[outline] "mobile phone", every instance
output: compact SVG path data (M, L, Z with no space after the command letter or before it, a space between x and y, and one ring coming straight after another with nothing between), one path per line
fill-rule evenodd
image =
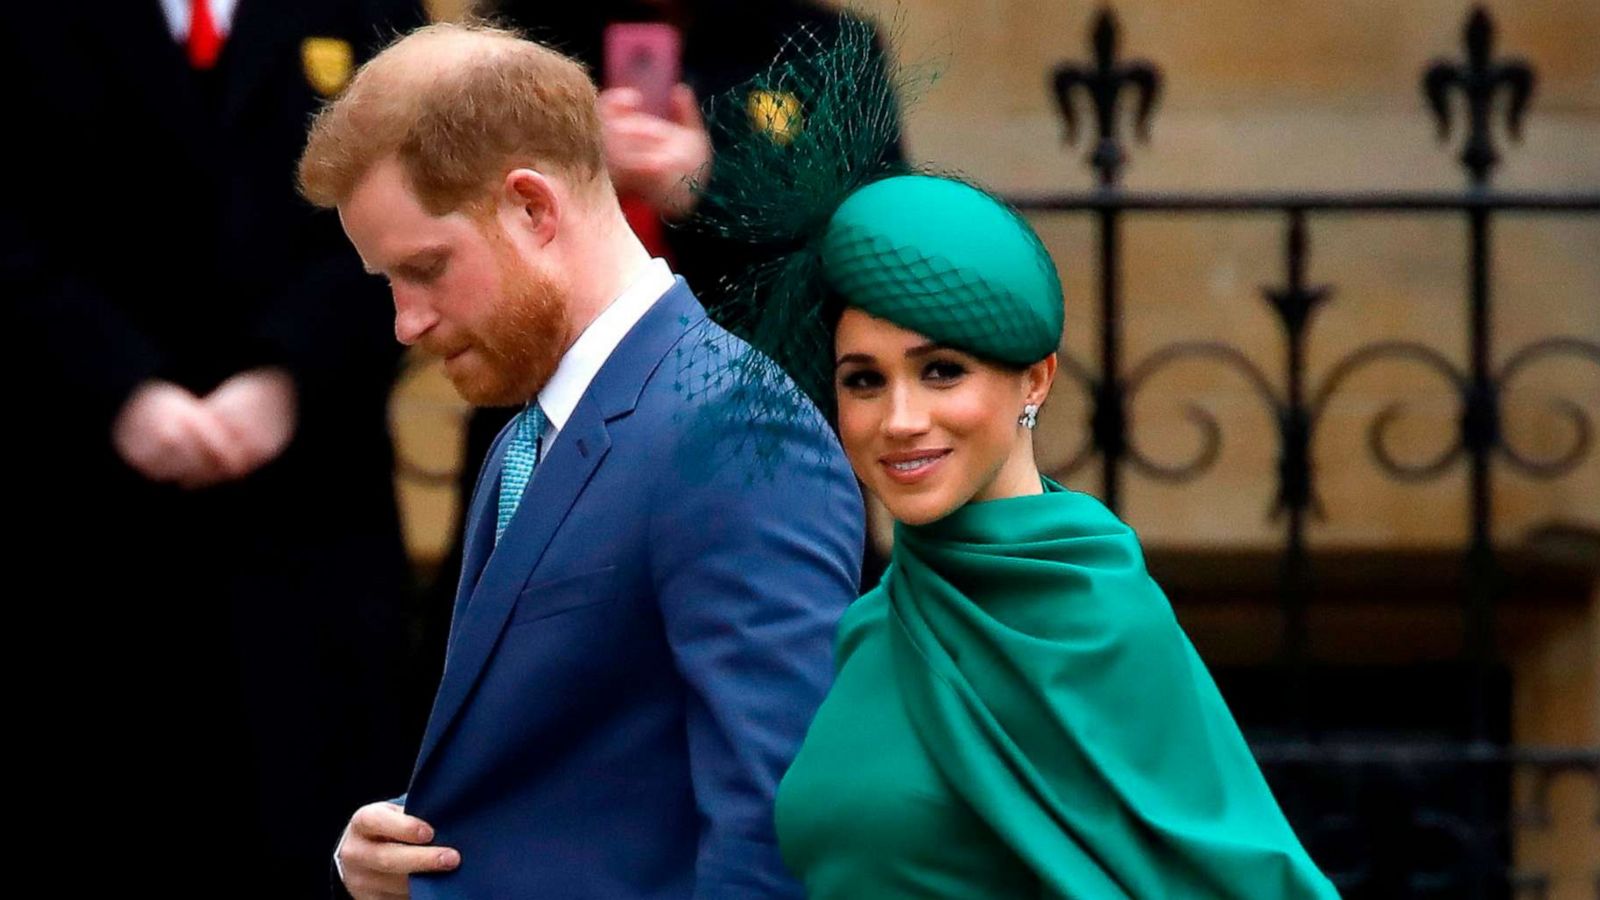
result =
M618 23L607 26L604 35L603 55L604 83L607 88L624 87L636 89L643 95L643 111L665 118L669 117L672 90L681 80L682 37L678 27L663 23Z

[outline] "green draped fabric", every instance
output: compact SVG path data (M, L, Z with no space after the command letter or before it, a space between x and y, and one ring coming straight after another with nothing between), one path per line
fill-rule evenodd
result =
M785 856L815 898L1044 896L1070 898L1337 897L1288 826L1216 687L1178 623L1165 596L1146 572L1135 534L1096 500L1046 481L1043 494L966 505L930 526L897 526L892 563L883 583L852 606L840 629L839 677L780 790L778 820Z

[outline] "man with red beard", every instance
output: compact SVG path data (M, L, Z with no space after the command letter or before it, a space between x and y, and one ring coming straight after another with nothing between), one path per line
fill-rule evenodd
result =
M822 416L750 421L780 467L743 455L725 410L740 401L715 384L689 384L683 361L748 350L707 320L691 291L630 231L604 166L594 86L579 65L553 51L491 28L437 25L412 33L375 58L315 121L300 167L301 188L314 203L335 208L367 268L390 279L398 339L438 355L457 390L471 402L521 408L491 449L472 499L446 666L407 796L357 810L336 852L342 883L355 897L798 897L775 851L772 796L830 679L832 629L854 593L863 542L861 496Z
M709 308L726 299L726 278L749 269L753 262L750 246L685 225L697 198L684 184L716 179L715 155L742 132L727 128L708 129L701 115L715 103L750 104L748 81L766 68L784 47L810 39L828 47L853 14L815 0L592 0L582 3L553 3L548 0L475 0L470 6L583 63L598 81L617 67L607 65L616 49L605 38L613 27L670 26L681 34L681 83L673 89L670 109L646 111L640 91L614 85L599 92L599 110L608 172L624 198L624 209L652 252L667 258ZM444 554L427 593L431 614L419 621L420 648L417 674L425 685L442 669L450 598L454 594L461 563L461 544L456 540ZM469 496L479 473L476 465L515 410L481 406L468 419L464 437L465 456L456 481L460 497ZM864 582L875 583L884 561L869 547ZM770 127L774 120L751 117L750 128ZM898 144L888 150L891 160L904 159ZM415 691L417 703L428 699Z

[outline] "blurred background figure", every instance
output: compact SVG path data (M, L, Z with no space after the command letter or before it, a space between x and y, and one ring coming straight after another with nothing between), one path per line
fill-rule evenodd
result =
M652 254L667 259L709 306L722 296L721 279L741 269L748 258L745 248L683 226L694 210L694 183L715 177L715 141L703 122L702 107L742 85L770 63L781 47L803 30L818 36L820 45L829 45L845 12L816 0L600 0L590 3L552 3L541 0L479 0L457 4L453 12L492 17L583 62L602 89L599 103L606 139L607 165L633 227ZM459 524L450 531L451 546L424 607L422 670L432 668L436 680L461 558ZM478 409L470 417L458 482L459 496L469 496L492 440L516 409ZM776 97L777 106L752 110L752 127L781 127L785 113ZM723 96L719 102L760 102L750 98Z
M0 209L0 289L18 342L12 386L26 385L8 447L24 539L16 568L39 586L18 598L19 636L45 651L27 672L23 722L13 734L28 759L17 818L45 843L47 874L92 893L142 883L163 897L214 896L292 898L326 895L328 856L349 809L403 778L416 741L393 698L404 640L397 616L407 575L395 507L385 408L399 355L385 285L364 273L334 218L298 198L292 176L310 114L387 38L424 20L420 6L402 0L103 0L62 4L8 4L1 16L15 164ZM219 883L205 867L221 860L232 877Z

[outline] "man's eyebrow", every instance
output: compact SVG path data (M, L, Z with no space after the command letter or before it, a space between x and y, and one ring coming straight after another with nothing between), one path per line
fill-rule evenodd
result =
M401 260L389 268L398 269L413 267L434 262L440 257L448 254L448 247L443 244L422 247L405 255ZM363 268L368 274L379 275L384 274L384 270L378 269L363 261Z

